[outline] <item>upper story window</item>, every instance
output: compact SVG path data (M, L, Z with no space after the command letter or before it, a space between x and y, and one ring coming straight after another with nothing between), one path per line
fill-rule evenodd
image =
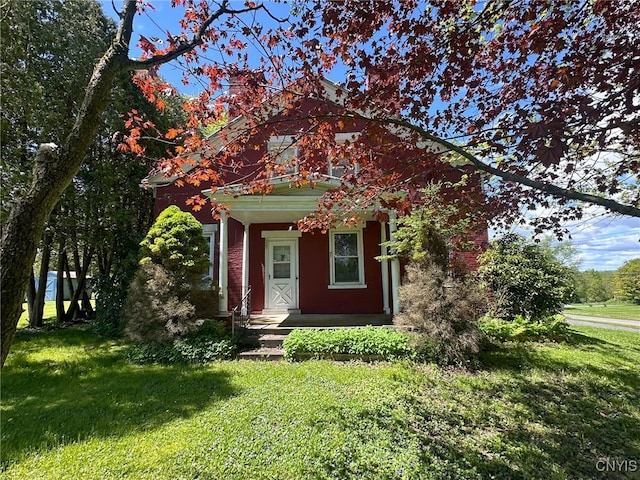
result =
M298 171L297 157L298 149L297 143L294 136L274 136L269 139L267 146L268 150L271 157L275 162L277 170L276 171L276 176L282 175L293 174Z
M271 136L267 143L268 152L270 156L276 164L276 176L296 174L299 170L298 160L299 148L296 137L291 135ZM359 169L359 165L353 164L343 156L327 155L327 175L338 178L344 177L345 173L358 173ZM343 145L347 142L353 142L359 133L339 133L335 135L335 141L338 146Z
M353 164L347 159L342 156L329 156L328 160L328 175L337 178L343 177L345 173L358 173L359 169L359 164ZM343 146L347 141L352 142L358 134L356 133L340 133L335 135L336 144L339 146Z
M362 229L351 229L347 230L334 230L330 231L330 240L329 244L330 250L330 283L329 288L362 288L366 287L364 279L364 251L363 244Z

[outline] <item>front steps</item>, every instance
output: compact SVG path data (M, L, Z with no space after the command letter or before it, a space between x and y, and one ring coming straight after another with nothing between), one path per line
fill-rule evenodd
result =
M237 356L238 359L256 360L281 360L284 356L283 343L285 338L294 329L289 327L283 327L264 325L250 325L246 330L240 344L241 351Z
M245 329L245 333L240 343L240 352L237 356L238 359L257 360L279 360L284 358L283 342L287 335L295 328L303 328L326 329L360 327L370 325L383 327L391 325L391 315L311 315L289 314L287 315L252 316L250 325Z

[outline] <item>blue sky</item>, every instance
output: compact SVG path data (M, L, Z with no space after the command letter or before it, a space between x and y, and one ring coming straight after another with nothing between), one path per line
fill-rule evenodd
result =
M581 262L580 269L615 270L625 262L635 258L640 258L640 218L606 216L601 210L589 208L584 220L566 224L571 236L571 242L578 248ZM179 31L178 22L182 15L177 9L172 9L169 0L155 0L151 2L156 9L136 17L132 46L138 42L139 35L143 35L150 39L154 37L165 38L167 29L173 32ZM185 94L196 94L199 88L195 85L184 87L181 83L181 71L179 65L174 63L161 67L160 74L173 83ZM105 13L117 20L110 0L101 0ZM282 13L284 5L271 2L264 2ZM490 235L495 236L505 232L490 231ZM513 229L528 236L527 230ZM121 8L121 1L114 0L116 7ZM342 80L335 77L331 80L338 81ZM238 7L242 6L239 0ZM137 55L134 49L133 55Z

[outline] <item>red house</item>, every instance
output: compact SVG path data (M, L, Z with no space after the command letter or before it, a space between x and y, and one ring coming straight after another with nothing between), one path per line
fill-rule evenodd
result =
M361 220L356 226L334 228L325 233L319 231L303 232L297 229L297 221L315 211L322 194L339 185L346 168L358 169L324 159L324 168L313 173L311 184L297 184L288 173L295 173L296 144L293 136L300 132L300 123L289 120L267 134L256 134L251 140L251 147L237 154L244 159L237 170L230 173L222 187L205 189L188 184L179 188L174 178L165 178L160 174L149 176L146 181L154 190L156 215L172 203L186 210L190 210L184 201L200 191L215 202L230 207L218 220L214 220L210 210L204 209L193 213L203 225L203 231L211 246L211 278L216 279L220 288L219 310L224 314L240 303L244 296L251 290L251 311L255 313L350 314L392 314L399 311L398 287L401 281L401 266L398 260L380 261L375 258L387 253L383 243L394 235L396 214L392 210L381 216L371 208L362 211ZM262 170L265 152L276 153L281 167L268 180L272 189L267 193L246 191L245 184ZM245 116L239 115L208 139L217 151L224 149L226 138L247 126ZM335 134L337 143L358 137L360 125L356 122L348 127L343 127ZM328 97L337 97L339 86L324 79L322 85ZM313 109L322 99L306 98L299 107L305 111ZM486 229L475 239L477 243L487 241ZM467 260L474 268L475 255L467 255ZM272 107L270 115L275 118L281 113Z

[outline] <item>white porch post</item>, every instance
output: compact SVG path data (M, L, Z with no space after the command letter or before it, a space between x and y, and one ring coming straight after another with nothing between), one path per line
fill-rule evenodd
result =
M250 223L245 223L244 226L243 244L242 261L242 294L243 298L247 294L249 286L249 231Z
M400 277L400 265L398 257L391 260L391 278L392 300L392 313L399 313L400 309L399 293ZM390 230L390 239L395 241L395 232L397 231L396 220L396 212L390 212L390 220L389 224Z
M383 311L386 315L390 313L389 298L389 277L388 260L385 258L381 262L382 283L383 303ZM382 221L380 222L381 234L381 256L386 257L387 253L387 248L385 244L387 240L386 229L386 222Z
M228 304L228 215L226 211L220 213L220 233L219 256L219 276L220 296L219 309L221 313L226 313L229 311Z

